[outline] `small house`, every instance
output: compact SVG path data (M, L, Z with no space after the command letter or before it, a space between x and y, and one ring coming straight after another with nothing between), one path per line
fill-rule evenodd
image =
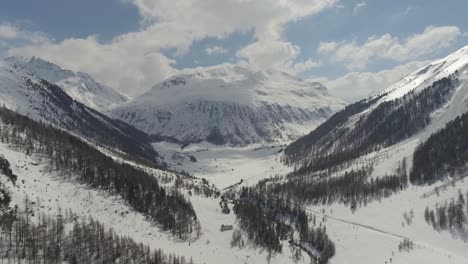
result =
M233 228L233 226L231 225L221 225L221 227L220 231L222 232L226 231L234 229Z

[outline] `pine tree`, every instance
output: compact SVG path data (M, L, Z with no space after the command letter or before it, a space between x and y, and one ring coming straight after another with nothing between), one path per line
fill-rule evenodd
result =
M455 223L457 227L461 229L462 228L466 218L465 216L464 209L465 201L460 191L456 206L455 213Z

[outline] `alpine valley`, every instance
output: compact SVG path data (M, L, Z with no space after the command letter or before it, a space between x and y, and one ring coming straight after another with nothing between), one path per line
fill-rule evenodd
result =
M143 263L174 264L298 263L339 264L468 263L468 136L468 46L413 72L392 85L358 102L350 103L331 95L325 85L304 80L273 68L260 70L231 64L187 70L156 84L142 95L131 98L96 80L89 74L68 70L40 58L8 57L0 62L0 263Z

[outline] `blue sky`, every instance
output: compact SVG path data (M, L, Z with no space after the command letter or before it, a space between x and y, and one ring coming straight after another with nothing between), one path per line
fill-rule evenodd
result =
M320 80L339 96L349 100L356 100L373 91L380 89L431 60L444 56L468 44L468 20L466 13L468 2L463 0L441 1L398 1L376 0L372 1L292 0L286 4L279 0L242 1L238 0L82 0L78 1L48 0L6 0L0 6L0 55L40 56L67 68L89 72L99 80L133 96L140 94L159 81L188 68L213 66L224 63L235 63L255 68L275 67L308 79Z

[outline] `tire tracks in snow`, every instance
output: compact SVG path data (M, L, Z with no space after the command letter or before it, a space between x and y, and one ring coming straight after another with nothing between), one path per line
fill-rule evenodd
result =
M453 253L455 252L448 251L424 242L419 241L412 238L401 235L394 233L378 228L368 225L357 222L344 219L331 216L327 214L318 212L314 210L304 207L304 210L313 214L320 217L326 217L326 221L330 219L336 222L355 226L374 232L401 239L407 239L412 241L414 245L418 246L420 248L424 248L428 250L438 251L440 254L450 256L459 256Z

